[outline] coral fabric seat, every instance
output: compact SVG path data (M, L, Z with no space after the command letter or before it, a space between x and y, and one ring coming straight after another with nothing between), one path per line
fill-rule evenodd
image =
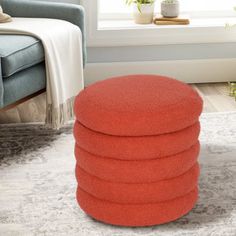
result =
M169 156L178 153L182 152L188 149L197 143L200 130L200 125L198 121L195 124L180 131L175 132L167 134L160 135L127 137L107 135L93 131L85 127L78 122L76 122L74 128L74 135L79 147L80 147L96 155L118 159L125 160L139 160L152 159Z
M200 147L199 142L193 146L189 149L183 152L170 156L163 158L152 159L143 161L136 161L122 160L107 158L100 156L94 155L84 150L76 145L75 148L75 155L77 160L77 164L84 170L88 173L106 181L125 183L146 183L159 181L165 179L170 179L181 175L186 172L191 168L192 168L197 161L199 153Z
M202 111L202 99L192 88L181 82L167 77L150 75L131 75L104 80L88 87L76 97L74 110L76 115L76 119L74 127L76 167L75 171L78 184L76 197L79 205L87 214L100 221L111 224L125 226L147 226L166 223L177 219L188 213L194 206L198 197L198 180L200 172L198 161L198 157L200 149L199 137L200 129L199 117Z
M202 110L202 101L198 94L189 86L181 82L166 77L150 75L132 75L128 76L118 77L98 82L81 92L75 103L75 113L78 120L85 126L95 131L107 134L122 136L135 136L154 135L173 132L183 129L196 123Z
M165 201L172 200L178 197L180 197L192 191L197 185L198 178L199 174L199 165L195 164L192 168L182 175L178 176L174 178L155 182L147 183L123 183L106 181L94 176L87 173L77 165L76 168L76 174L79 186L88 193L100 199L103 199L112 202L117 202L127 204L152 203Z
M106 201L95 197L89 194L83 190L78 186L77 192L77 196L78 202L82 209L89 214L100 221L111 224L115 225L130 226L149 226L161 224L168 222L173 221L185 215L192 209L196 202L198 197L198 189L196 188L191 192L181 197L168 201L156 203L136 204L123 204Z

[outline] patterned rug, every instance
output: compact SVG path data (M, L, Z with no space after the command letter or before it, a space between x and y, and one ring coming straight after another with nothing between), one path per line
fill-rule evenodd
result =
M75 192L76 186L74 174L74 168L75 162L73 154L73 139L71 126L67 127L60 131L50 131L39 125L22 125L0 126L0 236L31 235L42 236L40 235L59 236L63 235L94 236L184 236L190 235L203 236L236 236L236 113L212 113L203 115L201 119L202 125L201 141L202 147L200 158L201 167L200 190L200 198L196 206L189 214L175 222L159 226L142 228L125 228L106 225L96 221L85 215L79 208L75 199Z

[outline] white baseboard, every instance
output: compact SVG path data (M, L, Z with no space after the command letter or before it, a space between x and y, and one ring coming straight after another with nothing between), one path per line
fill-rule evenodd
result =
M187 83L204 83L217 82L236 81L236 59L204 59L199 60L186 60L164 61L156 61L134 62L124 62L102 63L91 63L87 64L85 71L85 77L86 85L90 84L97 81L112 77L121 75L136 74L157 74L172 77Z

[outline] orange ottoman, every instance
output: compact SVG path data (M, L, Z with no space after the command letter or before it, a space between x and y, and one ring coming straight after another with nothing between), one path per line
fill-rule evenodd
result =
M199 117L202 111L202 100L197 93L189 86L176 80L161 76L147 75L133 75L108 79L94 84L82 91L76 98L75 105L76 122L74 127L76 165L76 176L78 184L77 193L77 200L80 206L87 214L96 219L111 224L125 226L146 226L166 223L175 220L188 213L196 203L198 196L199 165L197 161L200 148L198 139L200 131Z

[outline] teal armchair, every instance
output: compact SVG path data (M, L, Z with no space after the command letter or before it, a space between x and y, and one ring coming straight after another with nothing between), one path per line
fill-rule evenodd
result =
M23 35L0 35L0 111L8 109L20 103L45 91L46 87L46 79L44 51L42 44L40 40L31 36ZM83 62L85 66L86 60L85 19L85 15L83 7L79 5L61 3L25 0L0 0L0 3L4 12L14 17L45 18L51 18L65 20L77 25L81 29L83 41Z

